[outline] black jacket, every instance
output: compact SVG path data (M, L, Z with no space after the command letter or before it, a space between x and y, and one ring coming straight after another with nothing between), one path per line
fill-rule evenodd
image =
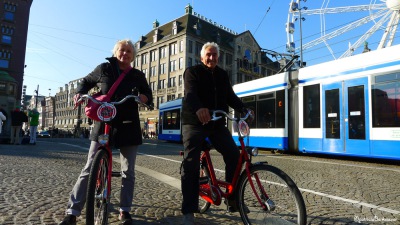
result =
M14 126L22 126L23 122L28 122L28 118L26 114L23 111L15 110L11 112L11 125Z
M138 107L137 103L132 98L124 103L116 106L117 114L112 123L113 128L111 142L117 147L142 144L142 137L139 118ZM119 71L116 57L106 58L110 62L103 63L98 66L80 82L80 85L77 90L77 93L86 94L91 89L97 85L100 89L102 94L107 94L107 93L122 71ZM133 88L137 88L140 94L144 94L148 99L147 105L152 103L152 92L147 82L144 74L140 71L134 68L131 69L125 76L117 88L114 94L111 98L111 101L117 101L132 93ZM90 136L90 140L97 141L98 135L103 133L105 124L95 121L93 129Z
M229 107L241 111L244 107L242 102L234 92L230 83L228 75L226 71L217 66L213 71L209 70L205 65L201 64L202 65L197 65L187 68L184 73L184 96L182 108L182 124L200 125L201 124L196 114L196 111L201 108L207 108L210 110L224 110L225 112L229 112ZM220 119L214 124L225 125L225 120ZM213 126L213 121L208 126Z

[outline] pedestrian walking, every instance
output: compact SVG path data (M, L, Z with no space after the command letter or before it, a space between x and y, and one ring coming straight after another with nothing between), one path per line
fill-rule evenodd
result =
M14 111L11 112L11 129L10 144L14 144L19 145L20 143L20 136L22 125L23 123L28 121L28 117L27 116L24 112L20 111L20 107L18 106L17 106Z
M30 119L30 124L29 122L30 128L30 139L29 144L34 145L36 144L37 130L37 129L39 122L39 113L36 108L35 108L30 111L29 111L28 115Z

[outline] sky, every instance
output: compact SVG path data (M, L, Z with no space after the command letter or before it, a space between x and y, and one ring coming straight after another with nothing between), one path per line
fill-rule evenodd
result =
M171 1L159 0L136 1L132 0L71 0L65 1L43 0L33 0L30 12L24 75L24 83L27 87L26 95L33 95L35 90L39 87L39 94L46 96L55 94L70 81L84 77L100 63L105 62L105 58L111 56L111 50L117 40L128 38L134 42L138 41L140 36L145 35L152 30L152 24L156 20L162 25L184 15L186 5L191 4L193 11L236 32L241 33L248 30L252 33L260 47L282 53L286 53L287 36L285 25L293 16L289 11L290 0L257 0L243 1L221 0L175 0ZM332 32L356 20L367 16L374 11L338 13L322 15L302 15L301 33L299 20L295 21L295 30L293 37L296 46L300 46L300 40L304 44L321 36L322 30L326 33ZM303 61L310 65L332 60L340 56L343 52L372 26L375 20L351 32L345 33L330 41L330 50L323 44L302 51ZM313 0L301 1L301 6L310 9L356 6L383 2L370 0L354 0L350 1L338 0L325 1ZM382 28L368 40L370 50L376 49L382 34ZM322 22L324 18L326 28L321 30ZM363 48L363 44L360 49L353 53L358 54ZM398 44L400 38L396 38L394 44Z

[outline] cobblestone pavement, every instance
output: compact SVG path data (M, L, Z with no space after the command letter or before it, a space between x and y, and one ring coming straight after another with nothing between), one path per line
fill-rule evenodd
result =
M267 159L270 164L279 167L290 175L301 190L307 207L308 224L400 224L400 169L399 165L372 162L356 161L349 162L333 158L319 158L304 156L299 157L287 155L268 154L260 160ZM89 141L84 139L41 139L36 146L22 145L0 145L0 225L19 224L58 224L63 217L69 194L85 162ZM136 225L161 224L179 225L182 217L180 210L181 194L179 187L179 163L181 159L177 152L181 145L174 145L152 141L147 141L140 149L137 161L135 194L131 213ZM242 224L238 213L229 213L222 207L213 207L205 214L196 214L196 225ZM117 218L117 208L119 197L119 188L120 182L118 178L113 178L113 196L111 201L116 207L111 207L110 224L119 224ZM77 220L80 225L84 224L84 215ZM216 165L222 160L215 155ZM116 171L120 163L114 163ZM118 162L117 154L114 161ZM161 179L165 175L167 180ZM156 171L153 175L150 171Z
M0 225L19 224L23 225L52 224L58 224L63 218L69 194L86 160L86 154L89 144L88 140L77 139L72 142L74 147L79 144L82 148L70 147L73 145L57 144L56 142L40 141L35 146L25 145L0 145ZM134 219L134 225L163 224L178 225L181 221L181 214L180 210L181 198L180 190L137 171L134 203L131 213ZM205 215L196 215L197 224L219 225L224 224L241 224L239 213L233 216L222 209L214 209ZM119 196L119 188L120 182L118 178L113 178L113 195L111 202L118 206ZM118 216L117 207L111 207L109 224L118 224ZM84 224L84 215L78 219L78 224ZM114 163L117 170L120 164Z

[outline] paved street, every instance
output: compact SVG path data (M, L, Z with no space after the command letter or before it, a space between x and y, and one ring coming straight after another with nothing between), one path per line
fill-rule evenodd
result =
M320 157L283 155L267 153L253 160L265 160L287 172L295 181L301 190L306 203L309 224L400 224L400 167L391 162L333 159ZM57 224L63 217L69 193L77 177L85 162L89 141L84 139L40 139L37 145L33 146L23 145L0 145L0 224ZM134 224L142 225L155 224L179 224L181 220L180 204L181 200L179 173L180 157L178 153L182 146L177 144L158 142L154 140L147 141L140 149L136 169L136 185L134 203L131 213L134 219ZM196 221L198 225L242 224L238 213L227 213L222 206L218 208L213 206L207 214L196 214ZM120 180L116 177L113 181L113 197L111 201L118 206ZM110 224L118 224L116 206L111 212ZM218 155L213 153L216 168L222 170L221 159ZM115 154L115 171L119 167L118 154ZM80 216L78 224L84 224L84 216Z

